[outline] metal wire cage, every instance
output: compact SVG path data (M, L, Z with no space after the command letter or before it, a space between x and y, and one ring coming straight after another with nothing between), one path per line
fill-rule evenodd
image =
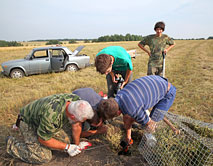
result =
M173 123L176 128L180 130L180 135L175 135L168 125L162 121L158 123L156 130L153 134L157 141L156 146L150 146L146 143L147 141L145 135L143 135L140 143L138 149L140 153L150 166L209 166L213 166L213 124L209 123L205 123L197 120L192 119L170 113L167 113L165 116Z

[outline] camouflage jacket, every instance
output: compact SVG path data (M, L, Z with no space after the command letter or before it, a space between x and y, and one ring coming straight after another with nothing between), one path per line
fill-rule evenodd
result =
M58 94L39 99L32 102L27 105L20 110L20 113L22 117L24 122L25 122L30 126L36 131L38 136L42 138L44 140L48 140L57 132L67 123L69 122L68 119L65 114L66 104L67 101L76 101L80 99L77 95L73 94Z
M151 53L150 60L149 58L149 63L152 63L158 65L162 64L163 59L162 54L162 53L166 47L166 45L173 45L174 43L174 41L169 37L165 34L161 34L163 35L161 37L157 37L154 33L153 35L148 35L150 36L143 37L142 41L140 41L140 44L143 46L148 45L150 49Z

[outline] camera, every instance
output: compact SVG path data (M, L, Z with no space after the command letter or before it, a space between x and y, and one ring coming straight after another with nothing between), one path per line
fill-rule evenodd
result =
M115 94L117 94L121 89L122 84L124 81L125 80L121 77L117 77L115 80L117 81L115 90Z

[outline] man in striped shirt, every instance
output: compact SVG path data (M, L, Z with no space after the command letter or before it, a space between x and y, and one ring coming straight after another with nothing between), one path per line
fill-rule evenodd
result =
M176 88L164 78L160 76L156 75L152 75L148 76L142 77L133 81L127 85L120 91L118 93L115 98L110 98L106 100L101 101L98 107L98 112L101 117L105 120L110 119L117 116L121 113L123 114L124 127L126 130L126 140L128 143L131 139L131 127L134 122L136 122L144 126L151 131L155 131L154 130L155 123L163 119L164 115L170 108L175 98L176 92ZM150 108L153 108L149 117L145 111Z

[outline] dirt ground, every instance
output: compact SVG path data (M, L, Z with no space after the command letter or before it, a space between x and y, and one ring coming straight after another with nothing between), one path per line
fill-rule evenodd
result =
M82 153L74 157L69 157L68 154L61 152L57 151L53 151L53 156L52 161L46 164L42 164L41 166L50 166L48 165L55 166L128 166L132 165L137 166L146 166L148 165L144 160L140 154L128 156L118 155L110 149L111 148L107 145L99 144L101 145L96 145L91 147L91 149L84 150ZM4 158L5 159L0 161L0 165L15 166L30 166L34 165L36 166L36 164L29 164L25 163L18 159L12 159L9 155L5 154Z
M46 164L42 164L41 166L98 166L132 166L130 165L139 166L146 166L148 165L141 155L137 149L137 147L141 138L140 134L137 132L140 130L132 131L132 135L134 142L130 148L132 155L130 156L118 155L118 152L123 148L119 145L120 141L119 135L123 139L123 127L121 117L120 117L111 122L114 124L108 124L108 131L107 135L100 135L92 136L87 139L85 138L81 138L81 141L88 141L92 143L92 146L87 149L83 151L78 155L74 157L70 157L69 155L64 152L58 151L53 151L53 156L52 161ZM5 149L5 144L0 149L0 165L5 166L36 166L36 164L30 164L20 161L22 160L12 158L10 155L6 154Z

